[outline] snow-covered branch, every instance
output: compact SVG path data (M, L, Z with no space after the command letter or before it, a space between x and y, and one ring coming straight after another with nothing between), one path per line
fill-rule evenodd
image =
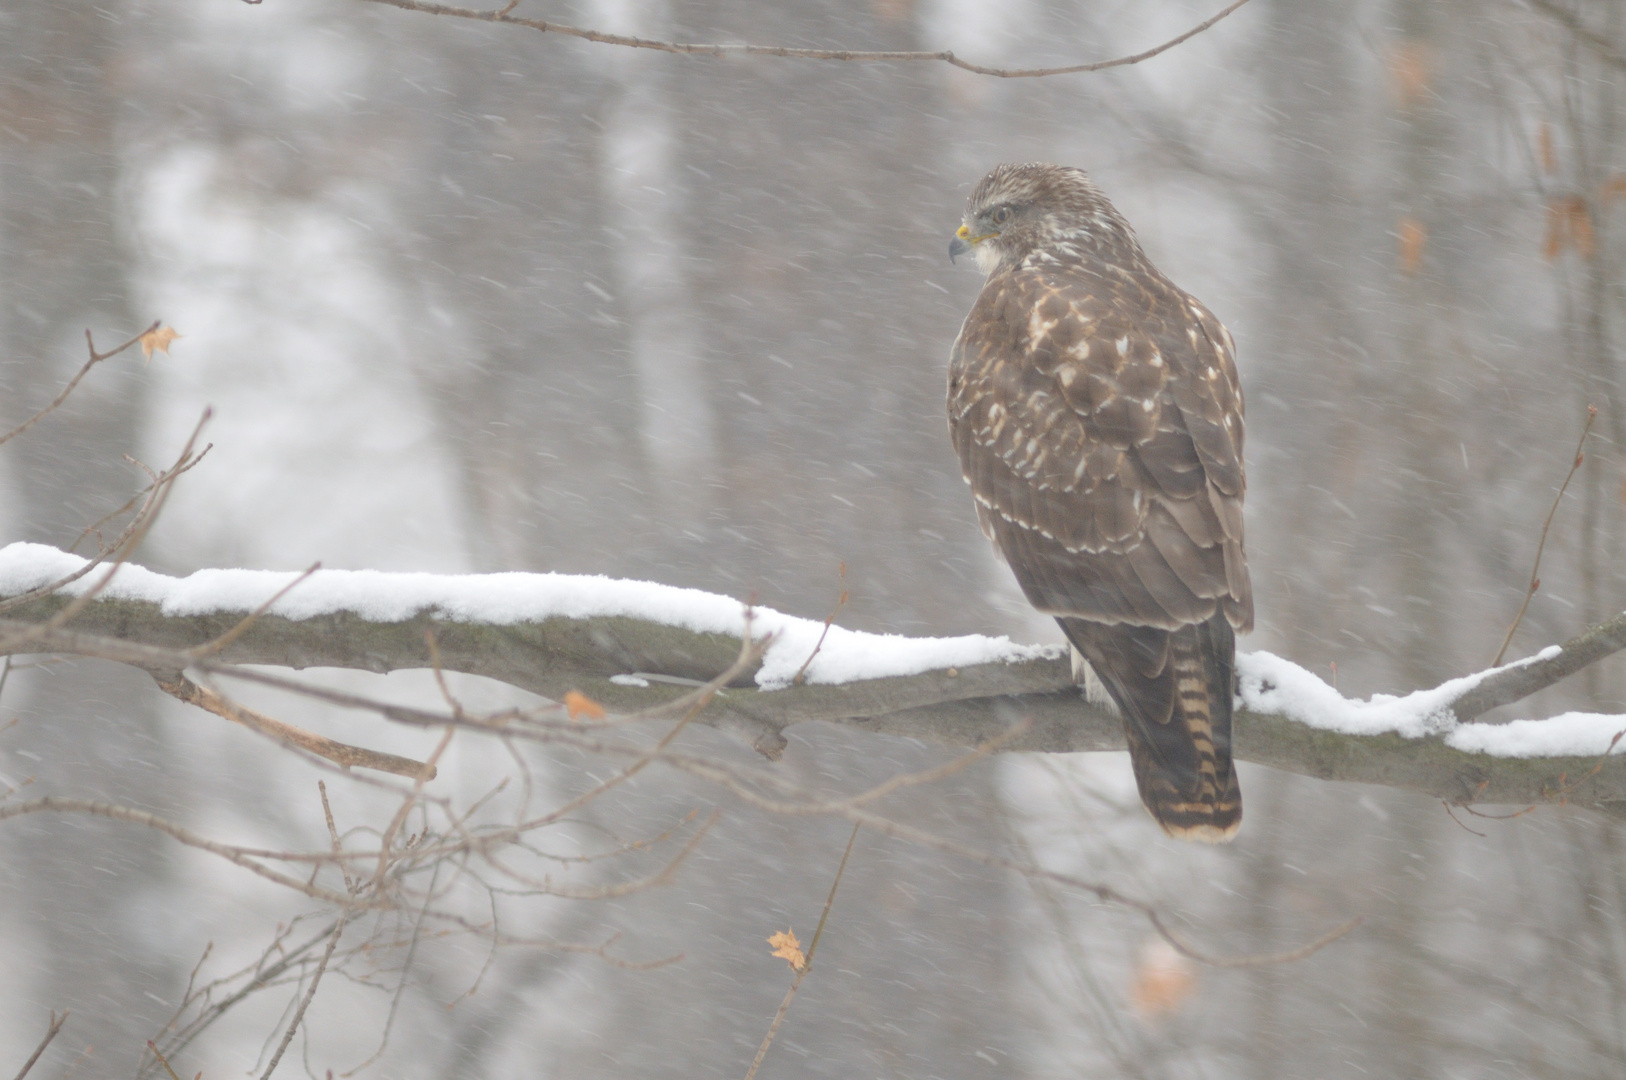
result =
M443 575L323 570L307 577L219 651L191 654L193 666L218 672L223 664L353 668L378 672L431 666L430 631L441 668L495 679L557 701L574 689L621 713L659 706L724 672L738 657L748 614L737 600L693 590L597 577L544 574ZM1626 615L1536 656L1402 697L1350 700L1299 666L1265 652L1238 656L1241 690L1234 743L1238 758L1324 779L1375 783L1416 790L1456 804L1566 801L1612 811L1626 810L1626 758L1623 717L1576 714L1496 725L1466 721L1535 692L1626 645ZM749 613L752 634L773 636L766 650L721 692L701 720L740 735L770 758L779 756L787 726L816 720L873 732L971 747L1005 735L1001 750L1056 752L1122 749L1119 720L1082 700L1061 650L981 636L931 639L854 632L825 624L757 607ZM88 587L83 581L8 613L16 620L0 624L0 653L67 652L94 655L150 669L226 634L300 575L265 571L206 570L178 580L128 565L67 626L44 631L38 626ZM81 560L51 548L17 543L0 551L0 598L20 595L72 573Z

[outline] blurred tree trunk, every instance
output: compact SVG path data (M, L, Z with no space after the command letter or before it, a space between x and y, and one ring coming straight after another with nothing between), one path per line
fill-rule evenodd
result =
M126 73L122 4L100 7L77 4L12 4L0 16L0 341L5 341L0 416L8 428L50 401L85 358L87 326L103 349L126 339L150 317L130 310L125 270L128 261L120 212L118 123ZM173 972L190 961L171 952L170 917L160 906L167 848L160 839L105 823L21 820L2 839L9 909L26 921L33 946L8 982L10 1013L31 1024L49 1009L71 1009L75 1016L53 1053L76 1052L89 1040L105 1053L98 1068L110 1073L133 1066L135 1056L173 1010ZM164 811L165 750L151 697L140 674L93 664L71 664L10 679L3 711L20 715L32 753L33 792L76 794ZM122 456L138 452L143 383L138 359L127 354L99 368L59 412L8 447L14 537L67 546L88 525L123 503L143 480Z

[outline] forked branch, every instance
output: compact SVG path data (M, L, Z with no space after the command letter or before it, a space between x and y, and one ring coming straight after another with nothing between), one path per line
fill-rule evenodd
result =
M479 21L518 26L604 44L693 56L766 56L827 61L870 62L942 62L974 74L1000 78L1036 78L1098 71L1141 63L1159 55L1206 31L1249 1L1235 0L1216 14L1170 40L1137 53L1106 60L1045 68L1002 68L973 63L956 56L952 51L816 49L742 43L684 43L650 39L513 15L517 2L498 9L476 9L422 0L364 0L416 12Z

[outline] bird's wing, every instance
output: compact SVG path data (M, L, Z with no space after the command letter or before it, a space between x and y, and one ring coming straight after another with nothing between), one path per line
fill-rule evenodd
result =
M1032 603L1043 612L1100 622L1172 629L1204 621L1219 609L1238 630L1252 626L1251 590L1242 551L1242 401L1228 333L1205 308L1165 281L1108 268L1048 266L995 274L981 293L955 344L950 376L950 430L983 524Z

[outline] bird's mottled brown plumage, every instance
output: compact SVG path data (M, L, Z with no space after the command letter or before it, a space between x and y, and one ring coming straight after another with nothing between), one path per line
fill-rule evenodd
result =
M997 166L975 189L951 253L973 252L988 278L954 345L949 380L949 428L984 531L1012 568L1030 602L1056 619L1123 715L1135 774L1145 806L1170 834L1204 840L1228 840L1240 823L1241 803L1230 752L1235 630L1252 629L1252 597L1243 550L1243 408L1230 335L1210 312L1151 266L1127 223L1081 170L1043 164Z

